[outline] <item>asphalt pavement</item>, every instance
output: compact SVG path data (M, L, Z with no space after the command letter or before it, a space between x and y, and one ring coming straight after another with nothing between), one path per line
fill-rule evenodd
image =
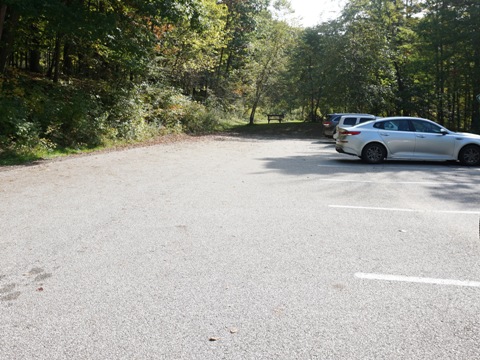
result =
M331 139L259 138L212 136L189 141L129 149L0 170L0 359L422 359L480 359L480 168L468 168L453 163L389 162L379 165L365 165L356 158L336 153Z

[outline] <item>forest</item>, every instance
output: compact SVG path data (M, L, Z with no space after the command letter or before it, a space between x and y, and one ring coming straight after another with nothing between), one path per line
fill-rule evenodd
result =
M480 132L480 0L348 0L339 18L307 28L299 26L287 0L0 0L0 157L23 154L46 154L60 150L88 149L123 142L134 142L169 133L203 134L220 130L233 123L252 125L265 118L268 113L285 114L286 118L317 123L330 112L365 112L381 116L398 115L426 117L456 131Z

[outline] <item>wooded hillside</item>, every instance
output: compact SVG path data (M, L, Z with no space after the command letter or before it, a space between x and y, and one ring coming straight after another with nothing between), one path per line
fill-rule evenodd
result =
M137 140L167 132L197 132L214 131L226 120L237 118L252 123L270 113L284 113L293 118L316 122L330 112L366 112L378 115L409 115L430 118L454 130L480 131L479 101L480 87L480 1L473 0L350 0L337 20L304 29L292 23L288 1L246 0L0 0L0 152L13 152L90 147L120 140Z

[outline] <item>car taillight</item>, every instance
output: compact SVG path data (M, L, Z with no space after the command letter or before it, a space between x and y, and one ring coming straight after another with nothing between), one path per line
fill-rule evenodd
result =
M333 123L332 122L328 121L324 121L323 124L325 126L329 126Z
M341 134L344 135L358 135L362 132L358 131L350 131L345 130L341 131Z

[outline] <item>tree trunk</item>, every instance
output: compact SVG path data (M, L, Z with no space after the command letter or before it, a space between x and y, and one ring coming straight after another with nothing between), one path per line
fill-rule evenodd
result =
M63 69L64 73L68 76L71 76L73 73L73 63L71 55L72 43L72 42L67 40L64 45L63 58Z
M228 55L226 65L225 71L225 75L227 78L229 74L232 61L232 59L233 55L231 51L230 51Z
M57 34L52 62L48 72L48 77L52 78L53 76L53 82L57 83L59 79L60 68L61 48L61 39L59 34Z
M315 122L315 100L314 95L312 90L311 94L310 105L310 120L311 122Z
M4 21L2 28L2 37L0 43L0 73L4 73L10 57L12 53L14 44L15 36L15 29L17 25L19 18L19 14L10 8L3 9L2 5L2 11L6 11L9 10L10 12L8 19L6 14L4 18L8 20L6 27Z
M249 125L254 125L254 121L256 110L258 105L258 101L255 101L252 107L252 112L251 110Z
M29 70L32 72L36 73L40 73L42 72L42 68L40 64L41 54L39 50L37 49L33 49L29 51Z
M57 35L56 44L55 43L54 63L55 61L54 76L53 80L56 84L57 83L59 79L60 69L61 49L61 39L60 35Z
M4 23L7 9L7 5L6 4L2 4L0 8L0 40L1 42L2 38Z
M397 101L396 108L396 113L405 116L410 116L409 109L407 109L407 102L405 98L406 96L406 90L401 71L400 67L397 61L393 61L393 65L394 63L396 82L397 82L398 94L399 101Z
M474 99L472 102L472 128L474 132L480 133L480 82L478 81L480 74L480 51L478 47L476 47L475 52L474 73L473 82L472 86ZM477 44L480 45L480 39Z
M38 27L34 24L30 25L30 30L32 34L32 38L31 43L28 47L29 47L27 59L28 68L31 72L36 73L42 73L42 68L40 64L41 56L40 46L39 31Z
M315 113L315 117L314 122L318 122L316 121L320 119L317 118L317 114L320 107L320 99L321 95L321 91L320 88L317 94L317 98L314 111Z

